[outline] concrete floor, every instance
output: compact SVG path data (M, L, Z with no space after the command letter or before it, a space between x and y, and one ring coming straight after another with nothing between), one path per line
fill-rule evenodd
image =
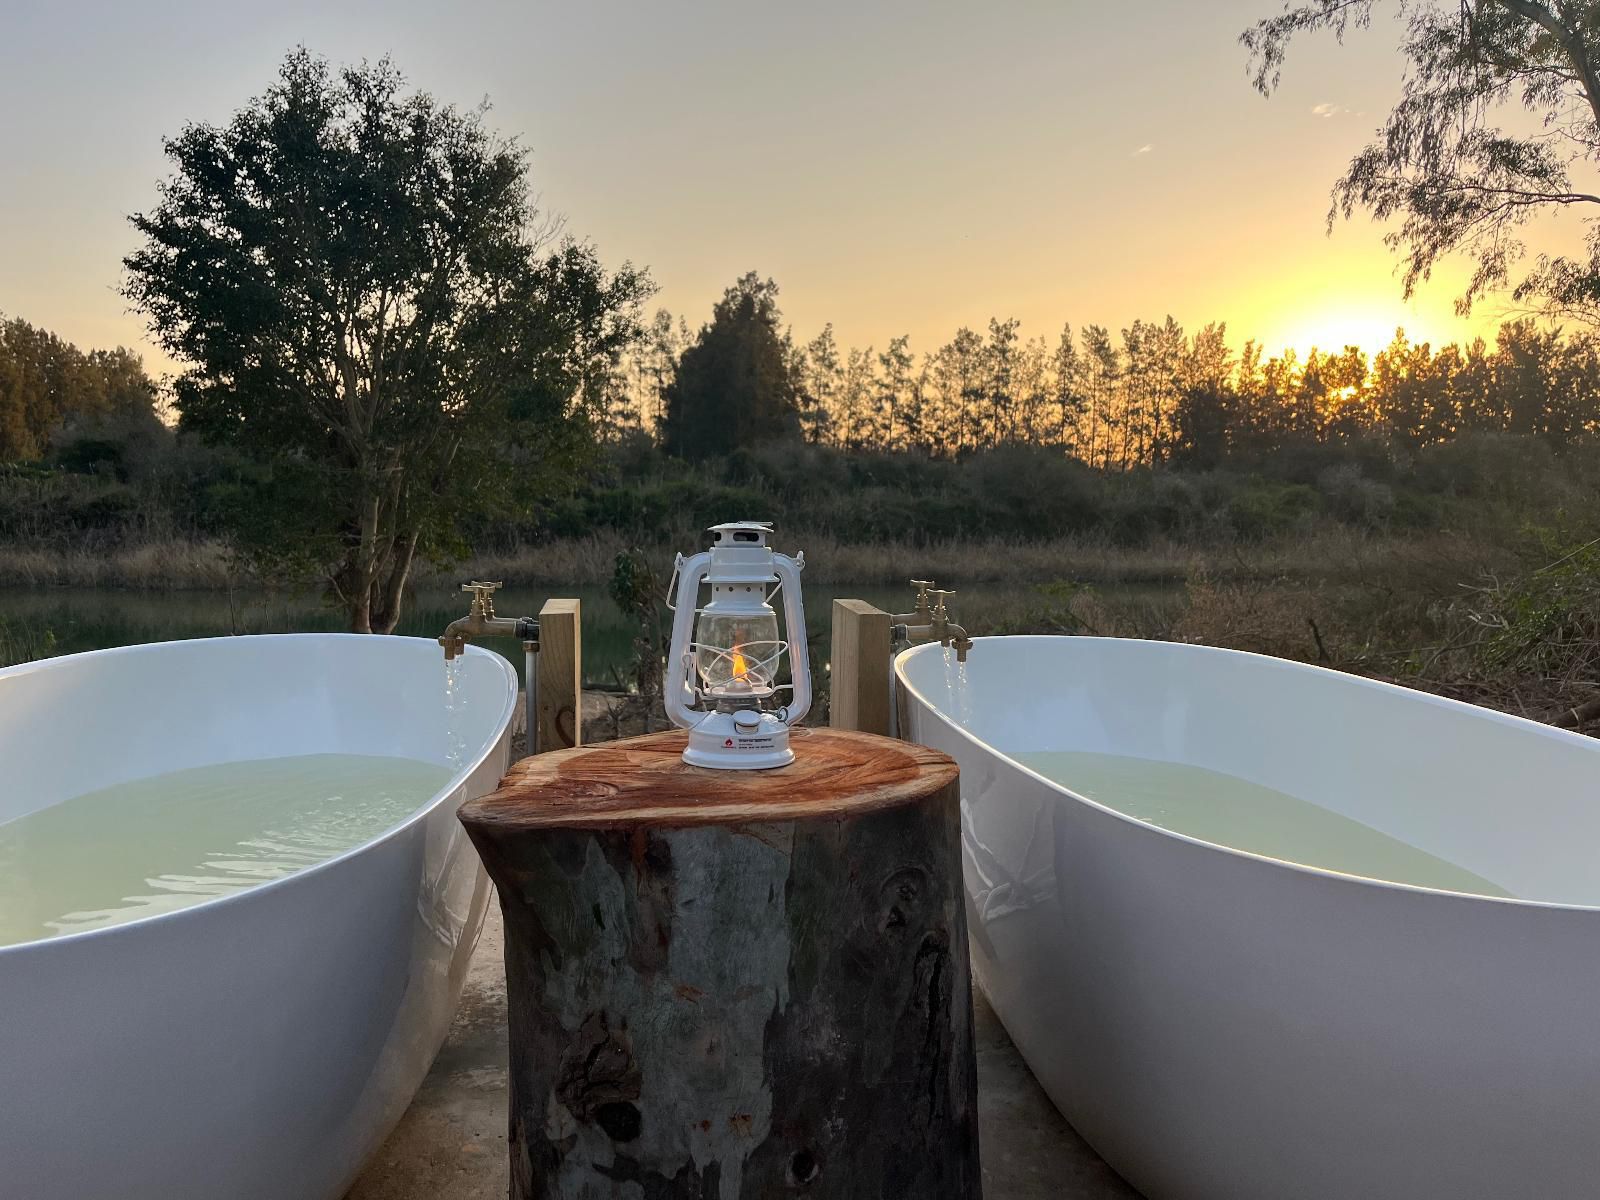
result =
M502 965L502 934L498 911L492 907L449 1038L410 1108L346 1200L501 1200L507 1193L505 988ZM981 1151L986 1200L1140 1200L1072 1130L1047 1099L987 1004L978 995L976 1011Z

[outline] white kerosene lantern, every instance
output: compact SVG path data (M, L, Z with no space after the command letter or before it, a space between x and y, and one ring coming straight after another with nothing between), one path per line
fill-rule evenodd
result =
M773 527L765 522L732 522L713 526L713 547L689 558L677 556L674 612L665 695L666 713L675 725L689 730L689 744L682 758L691 765L724 769L762 769L787 765L795 759L789 744L789 728L804 718L810 706L811 690L800 581L805 559L777 554L766 544ZM781 589L788 642L780 639L777 615L769 601ZM790 684L778 685L778 668L787 651L790 667ZM710 601L699 607L701 584L710 585ZM789 703L779 705L776 695L787 686Z

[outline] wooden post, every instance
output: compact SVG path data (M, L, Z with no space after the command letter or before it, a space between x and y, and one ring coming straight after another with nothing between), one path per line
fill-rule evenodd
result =
M541 751L562 749L582 744L582 723L581 602L577 599L551 599L546 601L539 614L539 636L537 716Z
M499 891L505 921L510 1043L511 1200L769 1200L802 1193L809 1200L980 1200L968 947L962 894L957 770L950 758L927 748L851 732L821 729L795 736L796 763L771 771L706 770L683 765L684 734L673 732L523 759L496 792L463 805L460 816Z
M830 725L835 728L887 735L891 732L890 682L891 636L891 615L859 599L837 599L833 601L830 684Z

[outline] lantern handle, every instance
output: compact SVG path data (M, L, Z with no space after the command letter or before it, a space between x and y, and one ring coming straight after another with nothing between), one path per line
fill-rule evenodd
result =
M797 558L775 553L773 563L783 594L787 640L789 644L791 698L784 720L791 725L803 720L810 708L812 696L809 655L800 579L804 564L803 555Z
M676 602L669 605L673 612L669 657L675 652L680 658L676 666L677 680L668 680L663 697L666 714L673 724L683 728L693 727L699 715L692 710L696 700L696 688L692 668L685 661L693 632L692 628L700 584L711 560L710 551L702 551L686 559L680 553L675 560L673 577L676 584Z

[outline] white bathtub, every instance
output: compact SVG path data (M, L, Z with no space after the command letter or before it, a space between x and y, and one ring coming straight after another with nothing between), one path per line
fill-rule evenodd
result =
M462 696L452 727L464 744L450 757L441 652L434 642L409 638L305 635L227 638L142 646L71 656L0 671L0 821L114 783L179 769L247 759L319 753L389 755L461 764L448 786L402 826L316 867L191 909L0 949L0 1196L13 1200L337 1200L403 1111L444 1038L489 896L482 870L454 815L461 800L492 788L504 772L518 681L505 660L472 647L461 661Z
M1593 1200L1600 1181L1600 743L1534 723L1309 666L1197 646L1087 638L980 638L971 654L964 692L937 645L908 651L896 663L906 736L949 752L961 763L965 863L975 975L1036 1075L1069 1120L1114 1167L1152 1200ZM1036 750L1083 750L1168 760L1225 772L1318 803L1463 866L1526 901L1434 891L1297 866L1169 833L1080 798L1007 757Z

